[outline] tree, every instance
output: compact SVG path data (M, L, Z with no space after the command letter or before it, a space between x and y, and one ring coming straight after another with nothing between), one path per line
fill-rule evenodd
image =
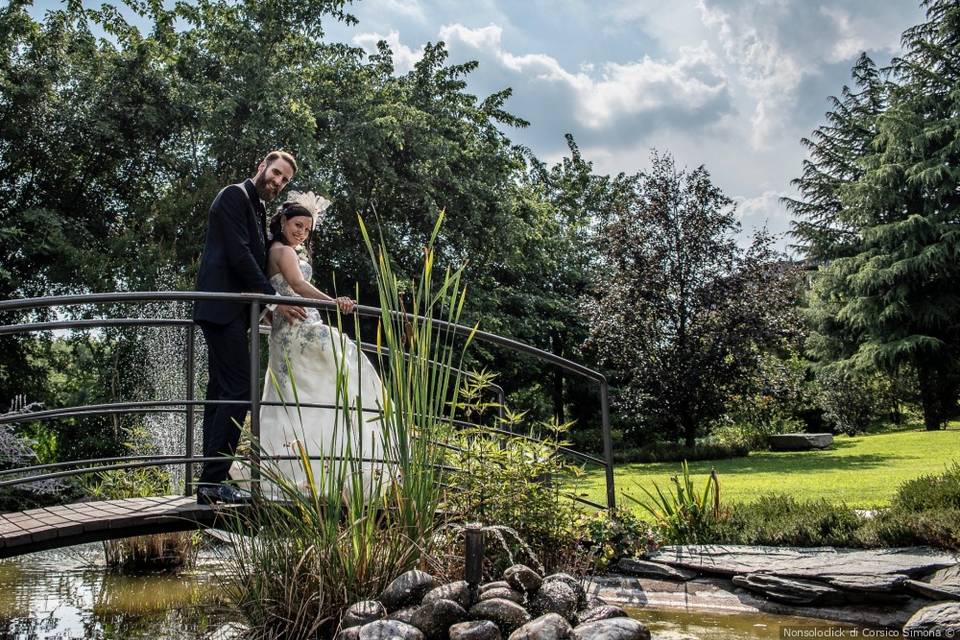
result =
M800 193L800 198L783 198L782 202L793 215L792 236L798 240L800 248L808 258L816 262L824 262L853 253L861 241L858 232L861 221L841 200L841 192L844 186L859 179L864 174L863 159L872 153L872 143L877 134L877 119L886 106L891 85L869 57L862 54L852 68L853 88L844 85L839 97L829 97L833 109L826 114L826 123L817 128L809 138L803 138L800 143L807 148L810 157L802 162L802 176L790 182Z
M767 233L756 234L750 247L742 250L734 239L739 229L732 201L713 185L705 167L678 171L671 155L653 153L651 170L638 176L633 202L615 212L599 234L602 258L590 311L591 326L587 347L612 371L619 389L615 402L624 415L639 424L635 436L647 430L682 439L691 447L700 429L724 411L725 401L758 365L760 353L788 331L792 292L788 266L777 260Z
M526 152L527 165L512 193L516 224L501 249L495 276L504 312L500 316L514 321L509 323L499 320L510 334L564 358L581 360L580 346L588 335L588 319L578 304L590 287L599 256L594 239L597 224L606 212L631 195L630 179L625 176L598 175L584 158L572 136L566 135L569 155L550 167ZM516 403L543 420L550 414L561 424L569 418L584 426L598 417L599 408L596 384L541 362L516 360L498 364L508 385L516 389L543 389L539 397L545 404Z
M207 208L220 187L248 175L266 150L282 146L295 152L301 168L291 188L308 188L332 196L334 204L314 235L314 272L320 288L360 289L361 300L371 301L373 279L358 231L357 213L379 224L401 276L413 274L440 210L449 212L436 258L439 268L466 262L471 293L464 317L487 329L565 353L581 340L583 328L573 303L586 284L588 219L604 206L598 196L608 178L594 175L578 155L562 173L542 168L529 152L512 144L503 130L527 124L506 111L509 89L481 98L466 92L466 79L478 63L449 64L444 43L429 44L412 72L396 75L390 49L382 42L376 54L322 39L326 20L353 21L341 0L213 0L168 4L135 0L91 10L71 1L35 21L17 0L0 12L0 297L120 290L191 289L203 239ZM24 391L33 399L56 401L41 361L27 359L35 340L1 338L0 406ZM511 354L479 351L473 364L501 370L510 392L536 388L541 367ZM138 29L127 18L132 10L149 25Z
M838 178L833 207L818 210L827 222L848 227L851 241L827 256L833 258L814 278L810 303L812 325L811 350L832 367L855 371L916 372L926 429L939 429L954 411L960 383L960 315L960 225L960 124L956 115L960 109L960 71L955 60L960 41L960 6L946 0L927 0L927 21L903 33L905 55L893 61L889 72L893 81L886 89L882 108L863 128L863 137L850 140L837 151L855 159L856 170Z

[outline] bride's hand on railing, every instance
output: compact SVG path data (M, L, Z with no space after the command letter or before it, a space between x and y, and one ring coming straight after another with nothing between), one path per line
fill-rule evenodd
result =
M344 314L351 314L353 311L356 303L350 298L346 296L342 296L335 299L335 303L336 302L340 310Z

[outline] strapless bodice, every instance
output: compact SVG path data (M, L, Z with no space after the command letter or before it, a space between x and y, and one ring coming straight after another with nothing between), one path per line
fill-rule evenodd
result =
M270 278L270 282L279 295L291 297L300 297L292 288L282 274L278 272ZM302 260L298 263L302 275L305 280L310 281L312 276L312 268L310 264Z

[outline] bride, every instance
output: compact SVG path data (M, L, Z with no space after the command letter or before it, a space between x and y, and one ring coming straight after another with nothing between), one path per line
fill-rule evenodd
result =
M284 403L280 406L260 406L260 443L264 456L323 456L311 462L314 481L321 495L335 487L346 497L358 490L370 497L381 479L384 444L379 410L383 395L382 385L374 368L352 340L322 321L320 311L308 307L306 320L290 322L278 313L272 314L268 368L264 382L263 401ZM318 218L331 203L311 193L292 192L271 219L266 274L279 294L330 301L335 300L311 284L311 264L299 256L297 249L304 246ZM273 468L302 490L309 490L305 465L298 460L279 460ZM340 313L351 314L356 304L348 296L335 298ZM277 493L276 487L265 481L263 489L266 496ZM302 404L325 404L332 408L307 408ZM338 471L343 474L339 481L334 477Z

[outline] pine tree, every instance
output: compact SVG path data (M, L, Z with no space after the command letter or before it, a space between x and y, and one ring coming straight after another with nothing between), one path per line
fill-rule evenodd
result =
M831 229L849 229L851 242L810 244L831 262L815 276L811 299L811 316L814 322L811 346L816 355L836 358L835 366L857 370L879 368L891 373L908 367L916 371L926 428L940 429L955 407L960 378L956 361L960 352L960 266L957 262L960 236L960 67L957 63L960 40L960 5L950 0L927 0L927 21L903 33L904 56L891 63L888 101L863 138L840 147L840 157L852 158L855 171L836 185L812 181L806 203L825 194L832 210L825 206L816 211L820 219L795 208L797 214Z
M851 186L845 197L852 207L860 210L871 226L864 230L864 250L852 260L854 297L842 312L852 324L864 326L867 336L853 359L876 364L890 371L908 363L916 368L926 428L939 429L955 407L959 384L957 361L960 350L960 265L957 261L960 244L960 122L960 5L953 1L933 0L926 1L927 21L903 33L904 56L893 62L892 69L897 82L890 104L878 120L877 154L869 158L863 178Z
M807 257L818 262L824 262L855 252L859 242L858 221L851 211L843 206L840 197L842 187L859 179L864 172L860 161L871 152L870 145L876 135L877 119L885 108L890 85L883 74L866 54L862 54L852 68L853 87L844 86L839 97L831 97L832 109L826 115L827 122L801 141L811 156L803 162L802 176L791 182L802 195L799 199L783 198L782 202L795 216L792 234Z

